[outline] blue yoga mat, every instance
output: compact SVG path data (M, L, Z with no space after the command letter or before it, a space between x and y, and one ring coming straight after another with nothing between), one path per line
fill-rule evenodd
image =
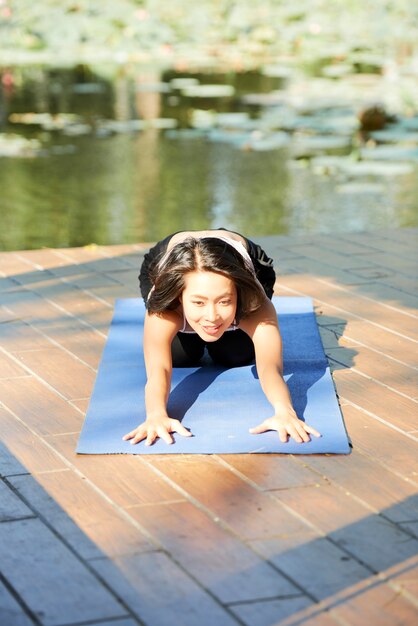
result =
M248 430L273 414L272 408L262 392L254 365L228 369L213 365L189 368L174 368L168 410L169 416L179 419L193 433L193 437L183 437L173 432L175 444L169 445L160 440L148 448L143 442L133 445L122 440L122 436L134 428L145 419L144 402L145 369L142 347L145 308L142 299L118 299L115 304L115 311L91 400L77 448L78 453L89 454L128 453L132 454L215 453L277 453L310 454L325 453L348 454L350 449L327 361L319 335L311 299L295 297L274 297L273 302L277 310L284 346L284 376L291 393L294 406L298 416L323 434L320 438L312 437L310 442L298 444L291 439L286 443L280 442L277 432L272 431L256 435L250 434Z

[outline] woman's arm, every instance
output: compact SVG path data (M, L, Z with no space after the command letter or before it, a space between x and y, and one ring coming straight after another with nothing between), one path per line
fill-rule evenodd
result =
M240 325L249 335L253 341L255 350L257 371L261 386L266 396L274 408L275 414L254 428L249 431L256 434L270 430L277 430L281 441L286 442L289 436L293 437L299 443L310 440L309 434L320 436L317 431L298 418L293 408L290 394L283 377L282 341L278 325L276 312L272 303L267 298L264 306L251 317L242 321Z
M171 347L172 340L181 326L181 320L177 313L169 311L162 315L158 315L146 313L144 328L144 354L147 376L147 382L145 388L145 404L147 417L145 422L123 437L124 440L130 440L134 444L146 439L146 445L150 445L159 437L169 444L174 443L170 433L175 432L185 436L192 435L178 420L172 419L168 416L166 408L171 385L172 366Z

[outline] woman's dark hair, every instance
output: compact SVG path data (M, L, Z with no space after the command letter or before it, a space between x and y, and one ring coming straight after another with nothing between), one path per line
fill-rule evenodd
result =
M153 286L147 301L147 308L150 313L159 313L177 308L180 302L179 298L185 287L185 274L195 271L208 271L221 273L229 278L234 282L237 292L237 302L236 321L258 310L267 297L261 285L256 279L255 274L246 266L243 256L232 246L220 239L209 237L198 239L191 237L174 246L168 254L163 256L153 269L150 276Z

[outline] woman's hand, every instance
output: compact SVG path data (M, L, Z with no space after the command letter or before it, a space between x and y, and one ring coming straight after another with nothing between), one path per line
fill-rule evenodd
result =
M157 438L160 438L168 444L172 444L174 441L170 433L175 432L183 436L189 437L193 434L183 426L179 420L165 416L157 417L149 418L132 431L123 436L123 440L128 441L129 439L131 444L135 444L146 439L145 445L149 446L153 444Z
M250 429L249 433L257 434L271 430L277 430L281 442L287 442L290 435L297 443L307 442L310 441L310 433L316 437L321 437L320 433L313 428L298 418L292 407L276 409L276 414L272 417L265 420L257 426Z

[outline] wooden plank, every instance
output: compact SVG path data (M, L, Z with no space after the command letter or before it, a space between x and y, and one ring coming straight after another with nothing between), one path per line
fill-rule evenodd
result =
M307 465L352 494L377 511L381 511L387 518L394 522L412 521L418 519L418 491L415 485L400 477L387 469L378 462L358 452L355 446L350 456L325 456L315 455L304 459Z
M302 498L299 489L291 489L274 492L274 497L291 509L299 516L309 521L314 526L316 531L328 534L348 525L353 525L371 516L369 509L352 497L349 493L329 484L309 489L304 489Z
M416 249L417 242L416 237L409 234L407 237L403 236L405 231L400 229L401 237L398 237L396 233L393 235L388 233L381 236L370 233L365 234L362 245L371 252L375 250L381 252L388 253L392 253L398 256L411 259Z
M304 244L299 245L297 244L292 247L293 251L305 258L314 260L330 266L329 272L333 275L335 269L350 270L358 268L364 268L365 262L362 256L357 256L342 254L338 251L313 244L310 245ZM373 268L375 263L370 263Z
M4 584L0 580L0 615L5 626L34 626L34 623L24 611L20 605L8 590Z
M185 456L179 459L169 458L163 459L147 457L147 462L160 471L176 483L191 496L212 512L213 516L220 518L243 539L252 539L286 533L291 534L306 531L308 527L290 513L289 513L267 494L259 492L220 464L214 459L206 457Z
M405 337L402 337L384 329L376 327L366 321L349 319L345 325L343 333L340 323L332 327L336 334L341 335L343 334L345 339L377 351L377 352L399 360L409 366L414 367L418 367L418 360L416 343ZM336 310L331 307L321 307L325 315L331 314ZM318 323L321 323L321 316L318 316ZM340 343L344 346L344 340Z
M110 306L114 307L114 301L119 298L135 297L139 295L138 289L134 286L130 289L124 285L115 285L111 286L93 287L89 289L90 292L101 299L107 302Z
M108 287L117 286L121 284L119 283L108 275L93 271L85 272L81 274L74 274L66 278L65 284L85 290L90 290L99 287L103 287L110 286Z
M111 309L110 305L101 302L91 295L82 290L71 285L70 283L59 282L55 279L44 285L35 285L30 288L43 303L46 299L53 302L64 310L65 312L70 313L80 319L95 319L98 314L104 315L104 309ZM33 314L40 314L39 310ZM16 306L13 305L13 311ZM34 295L31 299L34 300Z
M169 483L155 473L151 467L143 463L134 455L76 455L75 450L78 438L78 434L50 437L46 440L75 467L79 470L90 480L102 490L118 505L125 508L141 504L155 504L161 502L176 500L184 498Z
M17 253L19 257L38 269L47 269L70 264L71 260L66 258L55 250L50 248L39 249L20 251Z
M55 626L127 615L119 603L57 537L38 519L0 523L0 559L4 576L14 588L28 607L44 626Z
M344 407L344 418L355 448L357 447L370 457L378 460L393 472L406 478L418 484L417 442L394 430L388 426L372 418L357 408L348 405Z
M23 376L28 376L27 371L21 367L9 356L5 353L0 351L0 379L4 379L15 378Z
M12 351L27 350L39 347L56 347L57 343L63 346L90 365L96 367L99 362L105 339L103 335L107 332L111 317L111 313L106 309L106 317L103 321L102 328L97 330L88 325L91 320L88 313L84 322L64 312L53 304L39 299L30 309L30 316L26 315L26 319L31 325L24 324L23 327L7 324L5 329L0 325L0 337L8 341L2 345ZM16 332L18 341L15 343Z
M27 323L19 320L20 321L11 321L0 325L0 339L2 347L10 352L14 350L35 349L45 347L53 347L51 341Z
M29 262L19 256L14 252L2 252L0 255L0 261L1 275L6 276L12 276L24 273L32 269Z
M30 476L18 476L9 478L13 485L31 505L36 510L40 511L48 522L52 526L60 533L63 528L63 517L61 511L45 502L45 493L49 495L62 510L67 515L75 522L78 527L99 549L103 555L113 555L130 554L151 549L151 544L142 532L113 506L81 477L70 470L61 471L38 474L36 479L43 490L36 489L33 480Z
M292 290L296 290L317 300L335 307L336 314L340 316L348 313L357 316L405 336L412 338L417 338L417 319L410 316L410 311L400 306L395 309L380 302L351 290L341 288L329 280L325 281L310 275L293 275L289 277L282 277L281 281L285 286L289 286Z
M325 533L359 560L376 571L381 571L418 553L418 541L407 536L398 526L371 512L348 493L331 485L304 491L304 499L300 498L298 490L288 490L275 493L278 498L298 514L303 517L310 520L320 530Z
M375 352L366 347L362 347L357 350L356 345L348 340L341 339L341 345L337 348L327 348L326 353L328 357L348 367L354 367L356 372L361 372L377 381L386 385L391 388L404 394L412 399L417 395L418 372L413 368L398 362L384 355ZM355 357L351 354L356 351Z
M385 278L382 282L387 285L410 294L416 294L418 291L418 278L414 277L414 278L407 277L394 274L395 275Z
M321 249L323 248L337 252L342 255L355 256L359 257L364 254L369 254L372 248L374 248L374 241L371 237L368 243L362 243L344 239L344 238L339 235L330 236L323 236L318 243Z
M6 477L10 475L18 474L27 473L27 469L18 461L4 444L0 441L0 477ZM2 411L0 408L0 421Z
M339 284L348 286L368 282L368 278L362 278L345 269L336 268L331 265L320 260L306 257L287 259L286 265L282 263L282 267L279 270L279 281L290 278L290 276L284 276L284 274L289 274L289 269L297 272L291 276L305 275L309 275L315 279L315 276L320 276L330 280L336 280Z
M297 612L302 610L311 604L311 600L303 596L298 597L267 600L253 603L232 605L231 609L242 621L247 626L269 626L275 624L281 624L283 620Z
M33 513L15 493L10 488L3 480L0 480L0 522L8 521L26 517L33 516Z
M416 402L384 387L371 379L360 375L353 371L345 370L340 370L334 373L334 379L336 383L338 394L341 399L345 399L368 411L401 429L407 432L416 428L417 403Z
M79 558L86 560L97 558L103 558L104 554L99 547L77 524L63 508L55 501L53 497L44 490L35 477L28 475L23 477L17 475L8 479L19 492L30 504L37 516L41 515L43 520L47 522L48 526L53 529L53 532L70 547Z
M32 321L33 325L44 333L56 343L48 345L50 346L58 344L89 365L93 368L97 368L101 357L105 341L103 334L74 318L64 316L60 319L50 320L40 318ZM20 350L17 346L16 352ZM108 330L106 326L105 332Z
M317 601L321 601L331 597L335 594L360 581L368 578L371 574L370 570L326 538L313 533L306 533L290 537L281 537L250 542L255 550L262 555L293 580L297 581L301 587Z
M18 288L18 283L13 279L8 277L0 277L0 293L5 293L16 290L17 286Z
M61 394L68 399L84 397L91 395L96 377L96 372L91 368L61 348L50 348L37 350L18 352L14 353L16 357L38 376L44 380Z
M180 502L142 507L129 508L129 513L134 517L152 533L175 560L179 564L223 603L246 601L271 597L299 594L300 590L282 576L235 537L221 527L191 503L187 502Z
M386 571L385 574L389 580L402 590L403 593L413 600L418 600L418 554L410 559Z
M138 623L136 619L127 618L125 619L118 619L117 621L113 620L109 621L107 620L104 622L94 622L94 626L138 626Z
M412 604L396 591L387 585L377 583L376 585L365 590L364 592L355 594L341 605L337 606L334 611L337 616L352 626L364 626L367 624L377 624L380 626L414 626L417 622L418 614L417 607Z
M0 408L0 420L2 427L2 438L3 444L7 447L8 455L6 456L16 459L16 463L6 461L0 471L3 476L19 473L25 473L29 472L34 473L64 469L66 466L62 460L42 441L40 437L32 433L26 426L7 411Z
M396 308L409 309L411 314L417 315L418 303L418 299L417 294L407 293L394 286L389 286L383 281L374 281L362 286L361 289L367 296L391 305Z
M361 522L343 527L332 533L332 538L347 549L353 555L371 568L378 572L385 570L418 554L418 540L402 529L400 525L396 525L377 515L372 515Z
M293 614L288 618L281 622L280 626L293 626L297 625L310 626L341 626L341 622L333 616L333 613L326 607L317 604L311 605L311 607Z
M173 619L175 615L175 623L184 626L211 626L218 624L225 626L237 626L237 621L204 590L165 554L158 552L151 552L142 554L116 558L113 563L106 559L94 560L92 565L100 575L115 591L142 622L154 626L173 626Z
M80 410L83 414L83 416L85 416L89 405L90 400L89 396L88 398L73 399L71 403L75 406L80 409Z
M80 431L82 423L82 415L67 403L63 398L33 377L23 377L13 382L0 380L0 396L5 407L15 414L29 427L41 435L46 435Z
M137 267L130 269L109 272L105 275L113 279L116 282L123 285L127 288L127 295L140 296L139 287L139 282L138 277L140 269L140 265L139 262Z
M299 463L289 455L283 455L259 454L255 455L241 454L231 454L229 455L220 455L224 462L231 466L257 485L264 490L270 490L285 489L293 487L302 487L313 486L325 482L322 477L310 469L307 465Z
M364 260L372 265L376 265L394 271L398 274L408 276L412 278L416 276L416 253L414 262L414 255L412 255L408 258L403 258L397 253L377 252L373 251L366 255L362 255Z

